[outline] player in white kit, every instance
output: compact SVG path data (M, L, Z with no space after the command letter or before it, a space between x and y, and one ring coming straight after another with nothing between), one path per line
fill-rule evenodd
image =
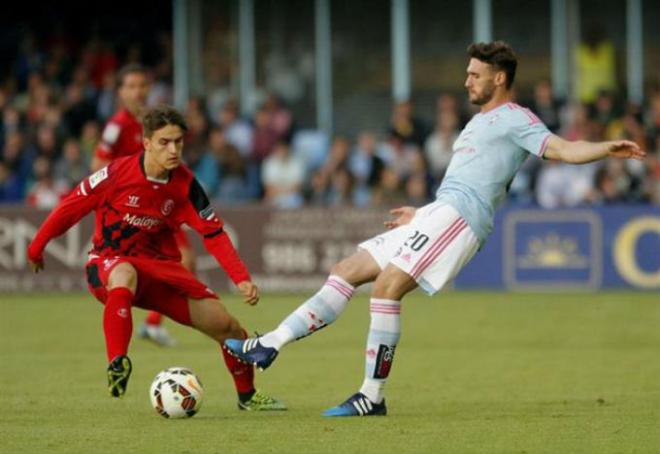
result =
M395 351L400 335L400 302L405 295L419 286L431 295L437 292L462 269L478 250L491 231L496 208L505 199L509 184L524 161L531 154L538 158L557 160L576 164L592 162L606 157L642 159L645 154L635 143L628 141L614 141L595 143L580 141L567 141L551 133L531 111L511 102L511 91L517 64L516 56L506 43L498 42L473 44L468 48L469 60L465 85L471 103L480 106L480 112L471 119L453 145L454 154L434 202L420 208L404 207L391 211L397 219L384 223L390 230L360 244L357 252L334 266L328 279L320 290L291 314L274 330L260 337L243 340L227 340L224 345L238 357L263 369L271 365L283 345L309 335L333 322L342 313L356 286L374 281L370 304L371 322L367 342L364 380L361 389L341 404L326 411L324 416L366 416L387 414L382 391L392 365Z

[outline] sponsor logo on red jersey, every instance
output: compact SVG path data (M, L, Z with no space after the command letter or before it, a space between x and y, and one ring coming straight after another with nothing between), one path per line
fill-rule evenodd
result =
M123 218L123 221L130 225L137 227L151 229L160 225L163 221L159 219L147 216L140 216L133 214L126 213Z

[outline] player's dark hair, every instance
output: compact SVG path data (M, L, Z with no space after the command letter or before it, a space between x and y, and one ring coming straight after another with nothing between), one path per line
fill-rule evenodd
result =
M148 110L142 118L143 130L144 137L151 138L154 132L168 125L172 125L179 126L183 131L187 131L188 127L184 117L180 112L173 107L168 105L159 105Z
M504 71L506 75L506 88L510 89L514 81L517 65L517 58L512 48L508 44L503 41L474 43L469 46L467 50L469 56L487 64L491 65L498 71Z
M147 68L139 63L129 63L120 69L117 75L117 88L121 88L127 76L133 74L138 74L147 75Z

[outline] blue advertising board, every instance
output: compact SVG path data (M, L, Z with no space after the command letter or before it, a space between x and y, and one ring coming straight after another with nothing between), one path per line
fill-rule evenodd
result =
M550 210L506 208L500 211L495 220L494 232L481 250L457 277L454 284L456 288L500 288L514 290L596 290L602 288L633 288L643 290L660 290L660 207L642 206L637 207L617 206L599 208L564 210Z

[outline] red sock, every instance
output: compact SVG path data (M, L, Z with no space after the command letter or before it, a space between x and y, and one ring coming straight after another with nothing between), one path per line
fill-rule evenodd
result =
M229 353L225 348L221 348L221 349L226 366L232 377L235 383L235 386L238 393L249 393L254 391L254 369L252 365L243 363ZM247 334L244 330L242 339L248 338Z
M132 333L132 323L131 306L133 298L133 294L128 288L122 287L117 287L109 291L105 304L103 322L108 360L110 362L117 356L122 355L126 355L131 337Z
M145 324L150 325L158 326L161 324L162 320L162 315L158 312L154 311L150 311L145 319Z

